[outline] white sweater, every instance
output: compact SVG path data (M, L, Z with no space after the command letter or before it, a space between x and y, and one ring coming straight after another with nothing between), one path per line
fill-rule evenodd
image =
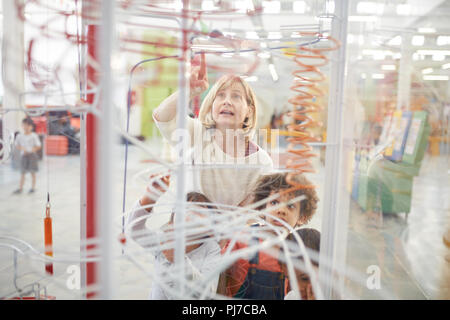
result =
M228 205L239 205L251 192L256 182L260 175L270 173L273 167L273 163L269 154L259 146L257 151L245 157L233 157L225 153L212 137L212 130L205 128L199 120L187 117L187 132L189 133L190 139L187 144L188 149L187 164L193 165L187 172L187 191L196 191L204 194L213 202ZM162 134L169 142L173 147L177 148L176 142L180 132L177 132L176 119L166 122L161 122L154 119L157 126ZM175 192L175 188L171 180L171 186L169 190Z

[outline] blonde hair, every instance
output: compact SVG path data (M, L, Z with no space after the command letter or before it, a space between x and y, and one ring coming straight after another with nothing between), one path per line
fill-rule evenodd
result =
M217 94L217 92L223 89L226 89L236 82L238 82L243 86L245 94L248 107L252 110L251 114L243 124L243 128L244 133L248 133L255 129L257 120L257 107L256 96L253 90L246 81L245 81L238 76L229 74L231 75L223 75L213 86L204 99L200 108L199 114L199 118L203 125L207 128L214 128L216 124L212 117L212 111L211 113L212 106Z

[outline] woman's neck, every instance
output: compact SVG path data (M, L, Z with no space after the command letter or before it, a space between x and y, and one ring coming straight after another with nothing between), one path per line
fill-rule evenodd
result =
M236 157L246 157L249 153L249 138L244 134L236 130L231 129L221 130L219 129L217 134L214 137L216 141L219 145L223 151L225 153L231 156Z

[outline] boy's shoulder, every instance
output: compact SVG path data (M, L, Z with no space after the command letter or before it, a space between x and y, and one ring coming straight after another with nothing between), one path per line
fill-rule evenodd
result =
M220 245L219 244L216 240L207 238L203 243L202 246L204 249L205 250L209 252L216 252L216 251L220 253L221 251Z

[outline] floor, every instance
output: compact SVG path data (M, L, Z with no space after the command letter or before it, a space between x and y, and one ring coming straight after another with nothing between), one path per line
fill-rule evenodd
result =
M423 162L419 176L414 179L411 211L407 216L403 214L378 214L379 223L374 226L373 219L369 219L368 214L362 210L356 202L352 200L350 214L347 253L347 263L362 274L367 273L368 266L378 266L380 270L380 276L381 282L380 289L370 289L363 284L356 285L349 280L348 287L352 289L351 296L356 296L363 299L377 299L381 297L395 299L439 299L443 291L450 289L450 283L445 283L443 279L444 272L448 272L450 265L446 257L450 252L444 245L443 236L450 227L450 177L444 168L448 168L448 157L440 157L426 157Z
M18 297L20 289L23 295L31 295L40 289L46 288L46 294L60 299L82 299L81 292L77 286L78 282L80 255L80 160L78 154L61 157L45 157L40 163L40 170L37 177L37 192L28 195L29 177L22 195L12 195L12 191L17 188L20 174L9 163L0 166L0 268L0 297ZM450 210L450 187L448 171L448 157L431 158L427 156L423 163L421 172L414 182L412 209L406 222L404 215L383 215L381 224L374 228L368 226L367 215L352 200L350 204L347 251L347 264L363 277L367 277L367 268L371 265L379 266L381 273L381 289L370 290L364 282L346 281L344 298L367 299L437 299L443 285L439 270L450 266L445 260L445 247L441 237L449 226ZM117 250L115 270L115 296L121 299L146 299L152 281L146 274L152 271L152 262L136 244L127 242L125 254ZM130 208L144 189L145 170L153 165L142 160L148 160L148 155L131 146L129 159L126 208ZM54 276L45 276L45 268L40 253L44 251L43 219L45 215L47 192L50 192L51 212L53 223L53 245L54 257L59 260L54 263ZM123 178L123 148L116 151L116 169L114 191L114 207L121 208L114 214L115 232L119 235L121 228L121 218ZM321 186L325 179L317 159L318 173L312 178L318 186L319 197L323 197ZM322 220L321 203L317 214L309 225L320 230ZM25 253L17 255L17 264L15 269L13 245ZM35 253L16 239L21 239L35 248L39 252ZM162 146L151 145L157 153ZM36 282L41 284L41 288L31 287Z

